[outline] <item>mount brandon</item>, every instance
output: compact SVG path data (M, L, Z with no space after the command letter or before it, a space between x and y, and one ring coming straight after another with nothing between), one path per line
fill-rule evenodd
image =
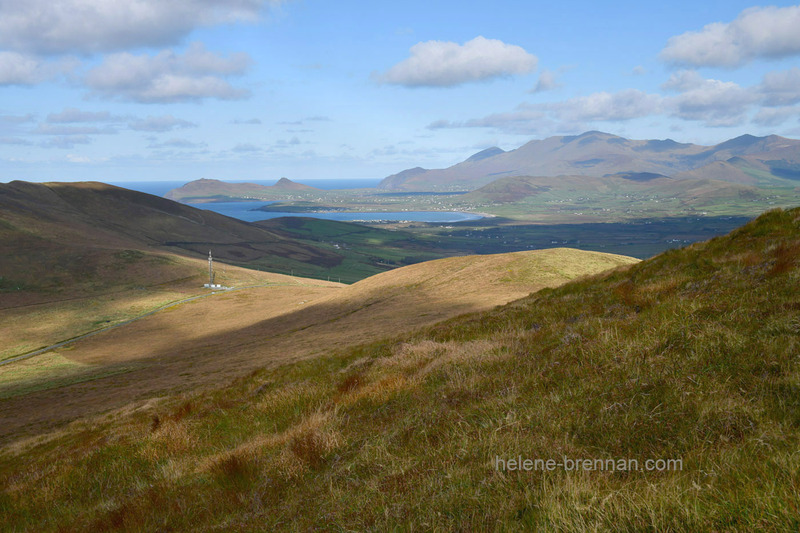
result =
M780 187L795 186L800 177L800 141L773 135L762 137L744 135L713 146L704 146L667 140L631 140L603 132L592 131L576 136L561 136L531 141L515 150L505 151L495 147L480 152L460 163L445 169L428 170L416 167L385 178L378 186L383 189L424 191L473 190L501 178L515 176L542 176L579 175L597 177L623 174L655 174L678 178L707 178L763 187Z

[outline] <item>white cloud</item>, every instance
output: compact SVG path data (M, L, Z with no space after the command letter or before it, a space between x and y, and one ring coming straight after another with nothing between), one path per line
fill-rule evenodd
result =
M791 6L782 8L772 7L756 7L745 10L732 23L722 23L718 22L707 25L700 31L686 33L670 38L660 56L669 63L701 66L736 67L745 64L756 58L781 58L800 54L800 6Z
M0 86L14 85L25 86L35 85L52 79L75 68L76 62L70 59L65 59L58 61L48 62L34 56L6 51L0 51Z
M781 107L763 108L757 113L753 119L753 123L763 126L773 127L781 124L792 118L800 116L800 107L796 106L787 106L785 107Z
M176 128L192 128L197 126L196 124L185 120L175 118L171 115L165 115L163 116L150 116L145 119L140 119L129 123L130 129L138 131L157 132L164 132L171 131Z
M479 36L461 45L452 42L432 41L418 43L410 49L411 57L397 64L381 75L376 75L375 79L380 82L411 87L449 87L471 82L518 74L527 74L536 69L538 59L519 46L507 44L499 40L489 39Z
M279 5L281 0L127 0L123 1L103 0L0 0L0 46L15 50L42 54L85 53L109 52L139 47L159 47L177 44L198 27L242 21L255 21L266 7Z
M795 67L784 71L774 71L766 74L759 89L763 96L765 105L770 106L782 106L794 104L800 101L800 68Z
M673 116L686 120L701 121L707 126L716 127L732 126L740 124L744 121L751 105L756 102L757 96L752 90L743 88L732 82L725 82L718 80L708 79L698 83L693 82L686 90L679 95L666 100L665 104Z
M535 88L530 92L538 93L556 89L563 85L558 80L557 74L549 70L543 70L540 74L539 79Z
M559 120L573 122L596 121L624 121L660 113L662 98L657 95L648 94L642 91L634 89L627 89L616 93L600 92L584 97L578 97L562 102L545 105Z
M106 97L126 99L142 103L168 103L216 98L225 100L242 99L249 95L248 91L234 88L223 77L244 74L251 63L250 56L244 53L237 53L227 57L222 57L206 50L202 43L193 43L183 56L171 50L163 51L154 56L125 53L112 54L99 66L89 71L85 79L86 83L95 93Z
M672 74L667 82L663 83L661 86L662 89L672 91L683 92L703 86L706 81L697 71L691 70L682 70Z

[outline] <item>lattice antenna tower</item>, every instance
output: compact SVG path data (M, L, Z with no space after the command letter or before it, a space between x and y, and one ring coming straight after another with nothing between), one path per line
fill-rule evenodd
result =
M209 255L208 259L209 263L209 285L213 285L214 283L213 261L211 251L209 251Z

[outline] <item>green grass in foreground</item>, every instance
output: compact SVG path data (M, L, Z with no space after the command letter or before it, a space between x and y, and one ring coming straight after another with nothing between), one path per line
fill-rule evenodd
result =
M155 410L79 423L62 435L19 452L7 451L0 461L0 473L7 480L0 493L0 515L8 530L48 531L63 530L330 530L587 531L798 531L800 520L800 209L770 212L728 236L666 253L632 267L541 292L486 313L462 316L433 327L334 356L260 371L216 391L167 399ZM497 471L494 459L531 458L681 460L683 469L668 471Z

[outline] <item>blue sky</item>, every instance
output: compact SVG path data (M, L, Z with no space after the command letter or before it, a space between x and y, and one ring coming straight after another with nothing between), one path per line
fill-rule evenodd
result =
M789 3L757 4L736 1L676 2L513 1L475 2L428 1L380 2L285 0L0 0L0 180L64 181L189 180L204 178L247 180L330 178L380 178L413 166L445 168L488 146L513 149L530 140L597 129L635 139L654 138L712 144L746 133L800 138L800 6Z

